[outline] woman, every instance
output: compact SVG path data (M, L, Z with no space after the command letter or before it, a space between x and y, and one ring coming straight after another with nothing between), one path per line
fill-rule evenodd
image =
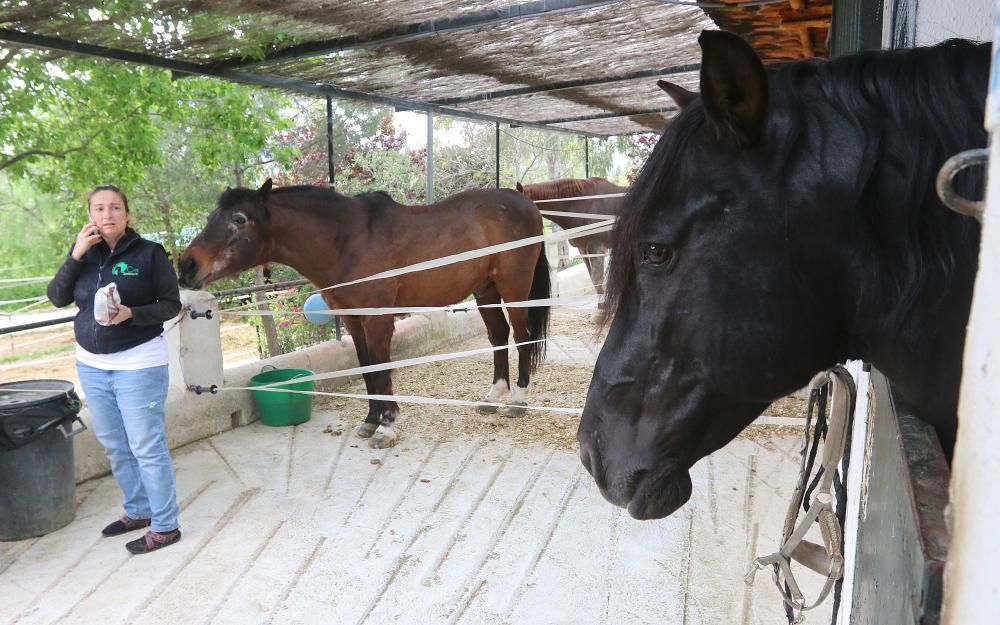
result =
M48 287L47 296L57 308L75 302L80 310L74 320L78 376L85 394L94 431L104 447L114 475L124 494L124 516L101 530L105 536L115 536L149 526L146 535L125 544L131 553L142 554L176 543L180 538L174 471L166 442L164 404L168 386L168 353L162 323L176 316L181 307L175 272L162 246L144 239L129 227L129 210L126 195L112 184L96 187L88 196L89 221L78 233L71 251ZM121 300L109 299L105 288L95 307L95 294L112 281Z

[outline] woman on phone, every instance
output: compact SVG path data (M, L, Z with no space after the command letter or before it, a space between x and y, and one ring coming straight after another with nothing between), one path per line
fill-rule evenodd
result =
M49 300L59 308L75 302L79 309L74 321L77 369L96 436L103 445L113 473L124 495L124 515L101 530L105 536L115 536L149 526L147 534L126 544L126 549L135 554L148 553L181 540L174 472L166 441L164 404L168 386L168 353L162 323L176 316L181 308L176 274L162 246L142 238L129 225L129 209L126 195L115 185L96 186L88 196L89 221L77 234L73 247L46 290Z

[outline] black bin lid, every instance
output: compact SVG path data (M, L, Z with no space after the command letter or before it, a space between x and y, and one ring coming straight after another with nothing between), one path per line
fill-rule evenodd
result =
M12 382L0 384L0 411L8 412L36 406L60 399L75 389L73 383L65 380L48 379Z

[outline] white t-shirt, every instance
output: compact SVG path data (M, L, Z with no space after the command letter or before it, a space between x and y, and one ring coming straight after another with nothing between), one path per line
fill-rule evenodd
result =
M168 365L168 350L166 340L162 334L146 342L123 351L109 354L93 354L78 345L76 347L76 357L79 362L92 367L107 370L134 370L164 365Z

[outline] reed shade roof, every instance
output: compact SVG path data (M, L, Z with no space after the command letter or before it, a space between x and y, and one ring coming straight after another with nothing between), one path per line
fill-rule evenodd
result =
M111 3L121 12L104 12L76 4L46 0L0 0L0 45L34 46L148 63L171 69L298 91L369 101L402 109L433 110L506 123L544 125L558 130L601 136L660 130L673 113L673 104L655 85L659 76L696 90L700 52L696 40L701 30L717 27L703 9L649 0L618 1L534 0L153 0ZM829 4L830 0L788 0L807 5ZM748 15L755 16L761 9L747 8Z

